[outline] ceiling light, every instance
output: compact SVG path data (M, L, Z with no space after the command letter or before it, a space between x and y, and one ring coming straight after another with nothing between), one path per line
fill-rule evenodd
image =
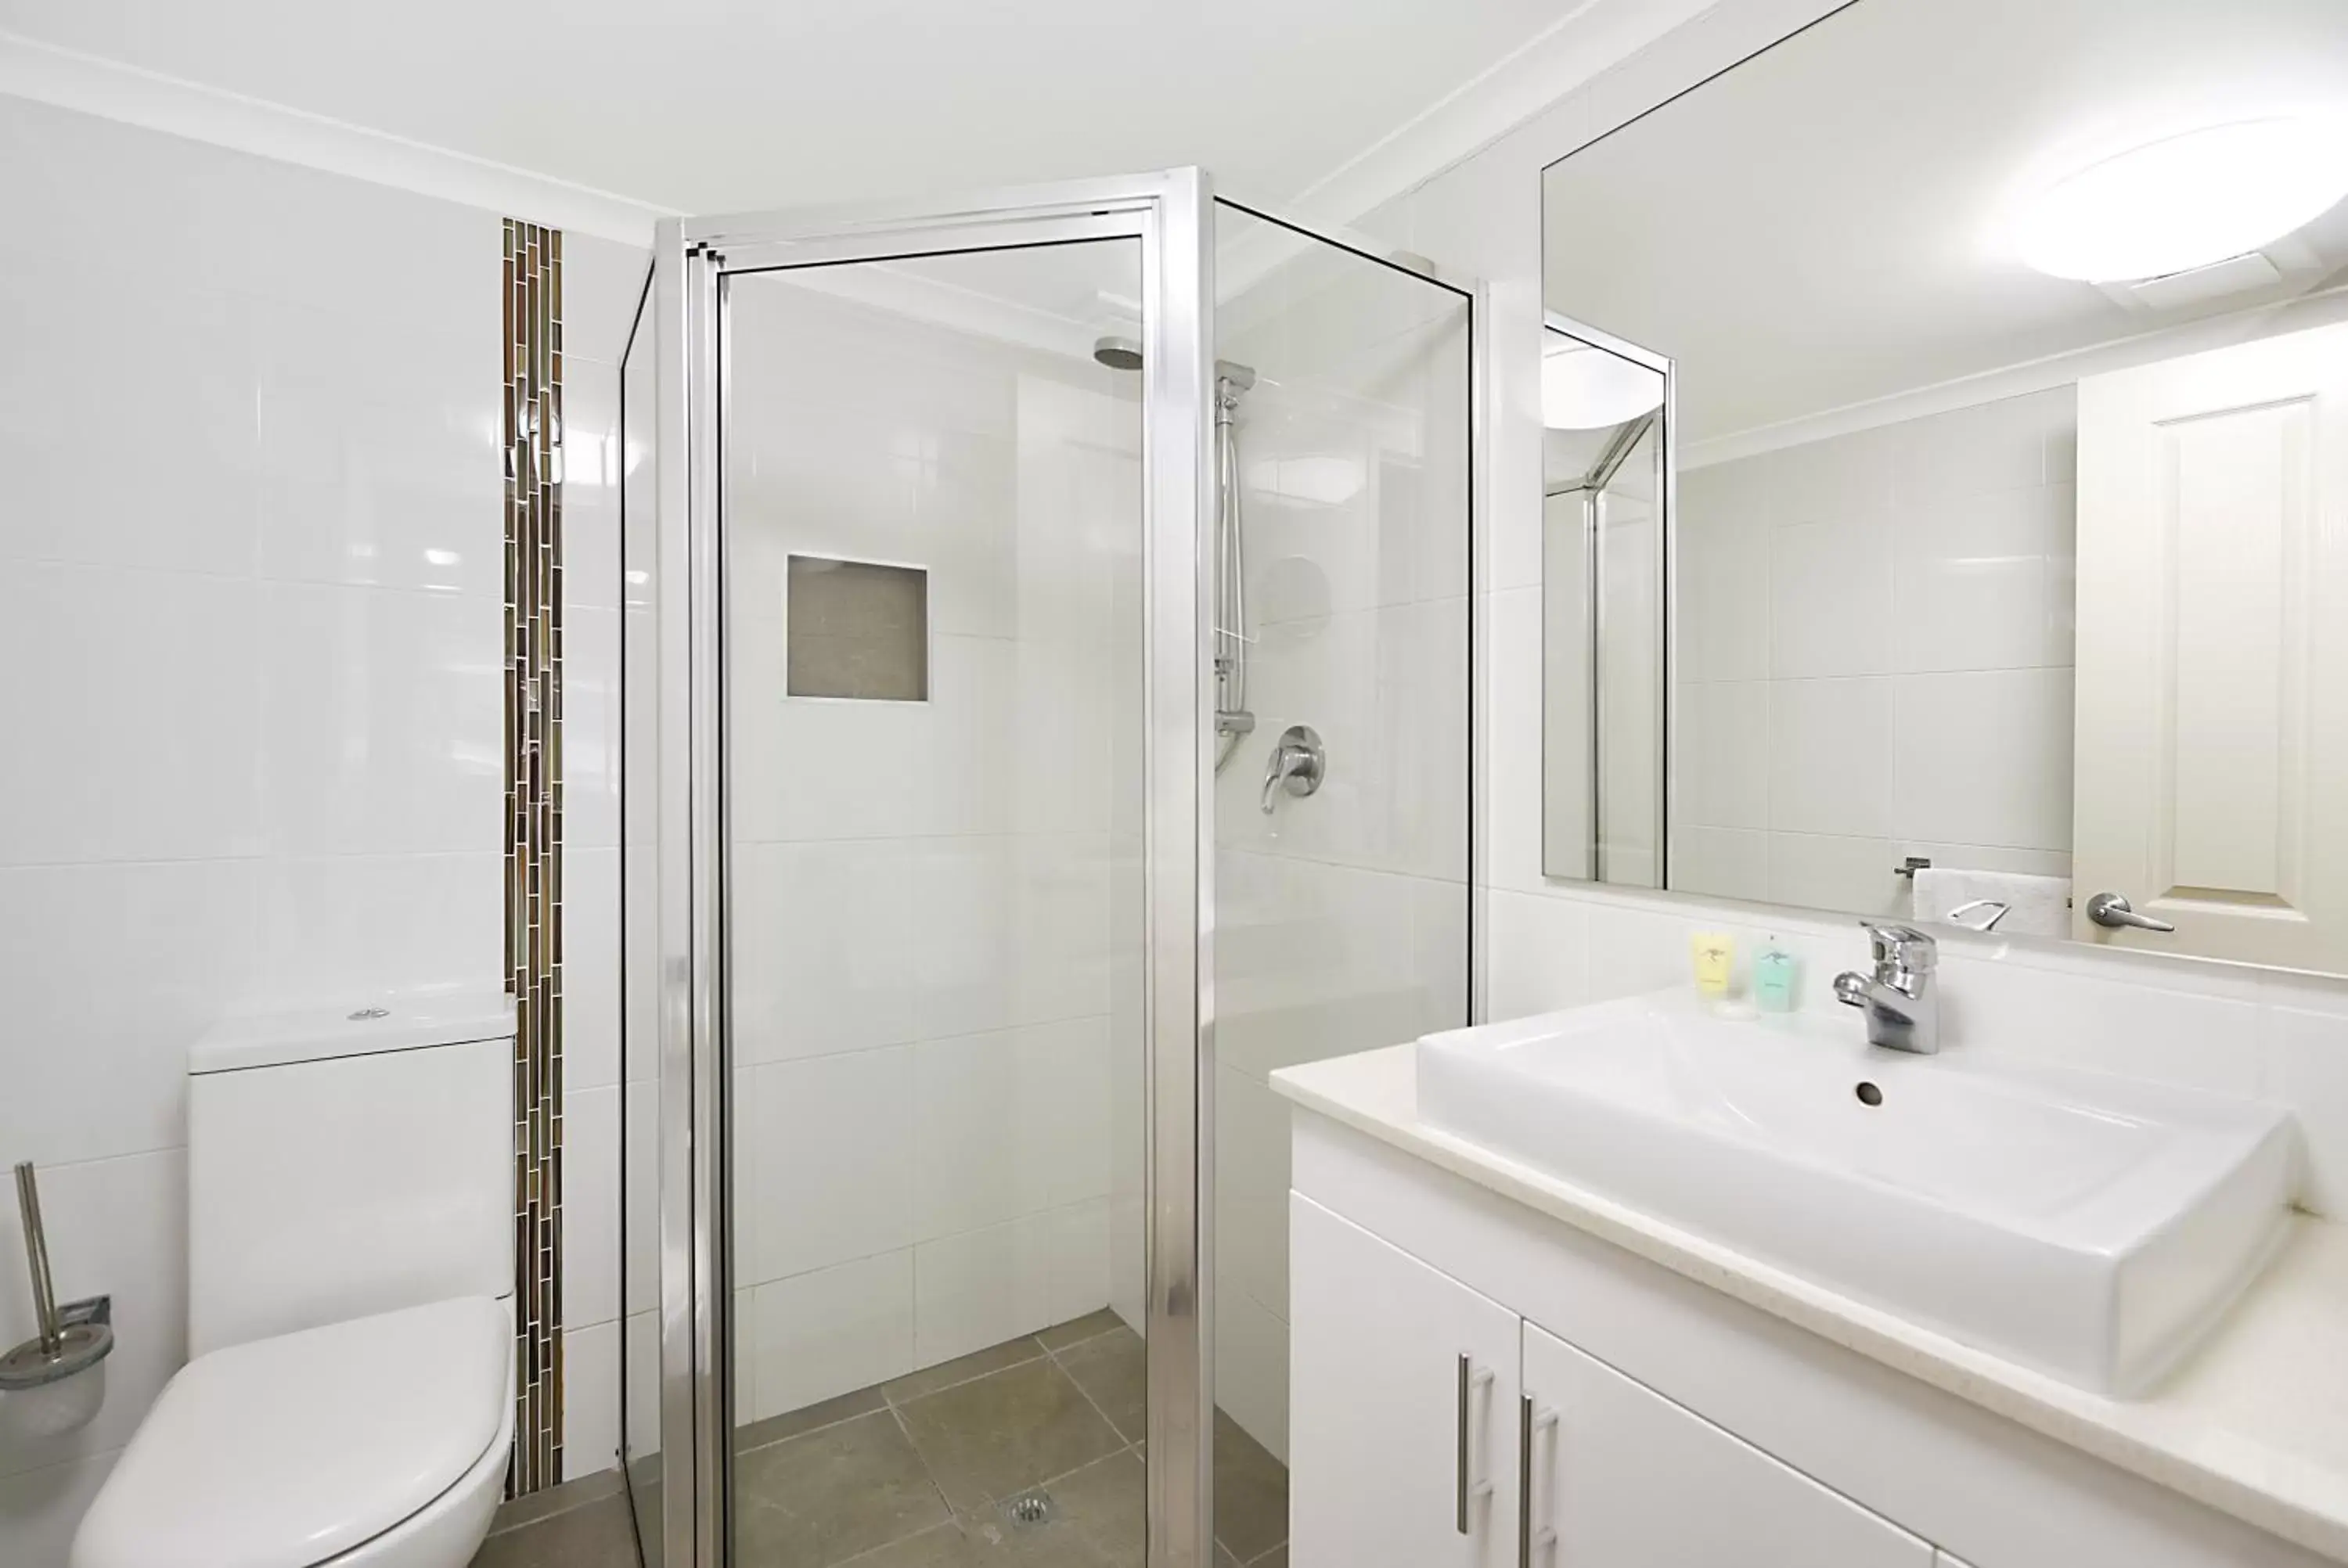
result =
M1542 364L1542 405L1544 425L1550 428L1587 430L1616 426L1661 406L1663 397L1663 377L1660 373L1627 359L1577 342L1546 349Z
M2020 255L2032 267L2058 277L2096 282L2135 281L2191 270L2256 250L2304 226L2348 195L2348 139L2338 122L2290 117L2219 125L2170 136L2103 159L2062 179L2024 203L2013 225Z

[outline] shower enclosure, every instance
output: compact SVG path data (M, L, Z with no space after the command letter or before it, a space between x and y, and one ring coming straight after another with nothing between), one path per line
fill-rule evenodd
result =
M1277 1561L1285 1541L1285 1122L1266 1080L1278 1067L1468 1021L1475 291L1413 261L1218 200L1192 170L925 207L667 223L623 370L624 1455L647 1564L895 1565L991 1559L1165 1565ZM1298 725L1323 741L1321 788L1300 794L1280 735Z

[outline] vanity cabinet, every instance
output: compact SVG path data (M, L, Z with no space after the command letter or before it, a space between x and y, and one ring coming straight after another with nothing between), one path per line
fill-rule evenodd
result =
M1298 1568L2318 1568L2314 1553L1913 1378L1326 1117L1297 1114L1292 1199L1291 1562Z
M1295 1564L1560 1568L1933 1568L1933 1548L1310 1200L1292 1198L1291 1554Z
M1534 1564L1606 1564L1613 1568L1934 1568L1931 1546L1530 1324L1523 1327L1519 1430L1529 1484L1522 1524Z
M1516 1449L1520 1319L1512 1312L1302 1197L1292 1199L1291 1559L1293 1563L1424 1568L1503 1568L1516 1563Z

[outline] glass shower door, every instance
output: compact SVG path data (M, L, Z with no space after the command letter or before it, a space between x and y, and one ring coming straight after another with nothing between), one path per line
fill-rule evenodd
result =
M813 1568L889 1549L914 1562L1023 1534L1100 1543L1111 1561L1140 1562L1147 1536L1144 1217L1142 379L1094 357L1097 337L1139 337L1141 241L1122 238L735 273L725 282L722 473L726 585L735 1563Z

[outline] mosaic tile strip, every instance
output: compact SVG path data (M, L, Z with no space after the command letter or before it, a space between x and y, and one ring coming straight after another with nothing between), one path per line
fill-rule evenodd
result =
M520 1497L562 1480L563 1380L561 1317L562 1079L561 889L562 425L561 233L510 219L504 225L505 612L507 814L505 885L508 988L516 999L518 1022L514 1064L517 1420L507 1491Z

